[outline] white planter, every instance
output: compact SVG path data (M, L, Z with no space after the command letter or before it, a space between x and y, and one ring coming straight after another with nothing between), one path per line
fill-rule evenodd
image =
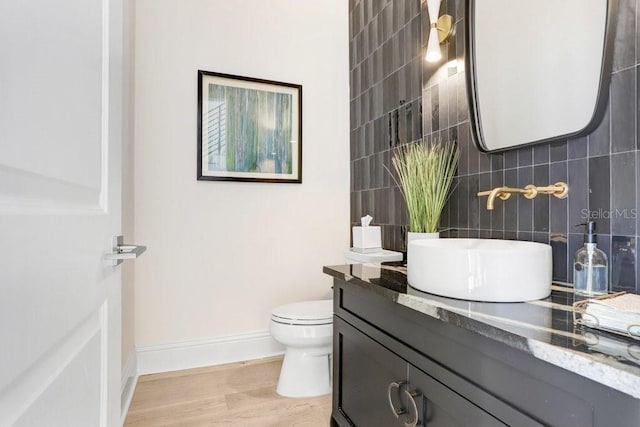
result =
M439 232L431 233L412 232L408 232L407 239L407 244L415 240L430 239L438 239L439 237Z

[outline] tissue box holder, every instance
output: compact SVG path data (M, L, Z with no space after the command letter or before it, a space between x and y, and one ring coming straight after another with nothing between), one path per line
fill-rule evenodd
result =
M355 252L366 253L373 253L382 251L381 238L381 226L370 226L366 227L358 226L354 226L352 230L353 242L353 249Z

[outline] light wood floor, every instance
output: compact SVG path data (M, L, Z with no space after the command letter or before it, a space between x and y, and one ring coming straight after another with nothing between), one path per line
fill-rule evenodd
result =
M276 394L275 389L283 357L277 357L252 361L152 375L140 376L124 426L194 426L325 427L330 425L331 395L313 398L283 398Z

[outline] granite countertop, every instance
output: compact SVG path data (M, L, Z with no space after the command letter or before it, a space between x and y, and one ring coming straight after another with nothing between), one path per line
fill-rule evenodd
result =
M381 265L375 264L359 264L332 266L325 266L323 270L326 274L367 289L406 307L440 320L474 332L527 353L539 359L640 399L640 341L573 324L573 302L581 298L574 294L572 287L556 284L552 285L552 294L544 300L521 303L487 303L467 301L437 296L417 290L407 285L406 266L401 263L386 263Z

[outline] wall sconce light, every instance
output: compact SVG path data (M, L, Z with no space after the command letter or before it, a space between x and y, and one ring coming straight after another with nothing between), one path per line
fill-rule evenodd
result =
M427 5L430 23L430 29L425 60L428 62L438 62L442 57L440 45L448 41L454 31L453 20L452 16L447 14L443 15L438 18L441 0L427 0Z

